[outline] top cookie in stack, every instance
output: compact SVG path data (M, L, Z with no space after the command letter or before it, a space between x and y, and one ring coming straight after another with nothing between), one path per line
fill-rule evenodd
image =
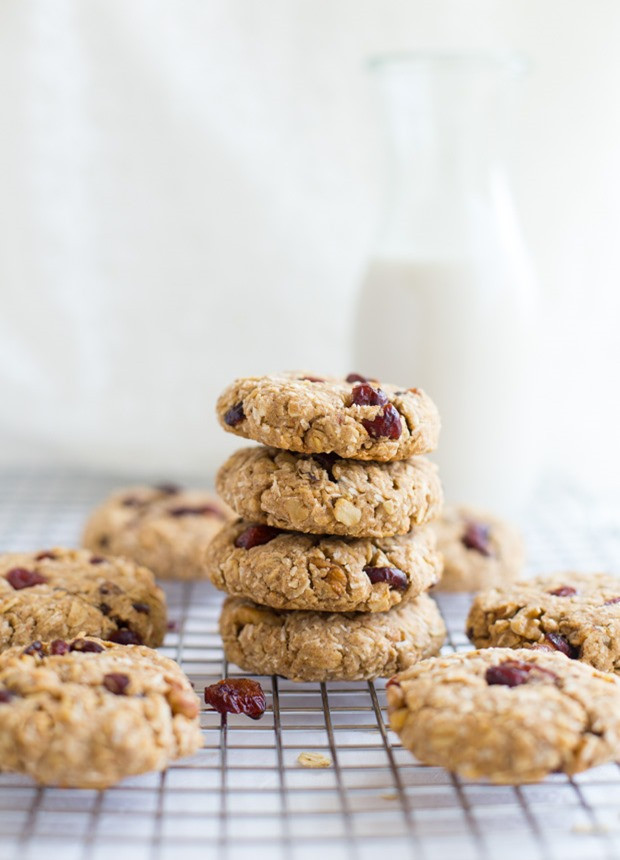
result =
M263 674L277 673L297 680L359 679L387 675L439 650L446 631L434 604L424 592L438 581L441 565L433 531L425 524L441 512L442 492L435 466L419 455L435 448L440 420L433 402L419 389L403 389L354 374L345 380L292 373L238 380L223 393L216 408L224 429L270 446L239 449L221 468L217 480L218 493L244 519L223 529L207 550L206 571L216 586L234 596L224 606L220 626L227 656L247 671Z
M424 392L416 388L402 389L357 375L351 373L346 380L293 373L239 379L223 392L217 403L218 418L225 430L273 447L306 454L332 453L342 458L391 462L434 451L437 445L440 423L438 412L434 404Z

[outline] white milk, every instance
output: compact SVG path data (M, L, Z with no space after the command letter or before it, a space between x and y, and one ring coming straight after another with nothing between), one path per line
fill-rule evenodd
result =
M531 278L524 266L516 265L510 270L504 262L483 261L426 262L376 258L370 265L360 293L354 340L354 370L405 386L423 387L436 402L443 422L437 458L447 499L484 506L505 513L517 510L531 492L536 472L536 454L539 432L535 397L537 311Z

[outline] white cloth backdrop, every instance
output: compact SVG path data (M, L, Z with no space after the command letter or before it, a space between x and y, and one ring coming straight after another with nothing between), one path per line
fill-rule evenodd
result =
M380 139L363 61L369 53L416 48L519 48L531 55L535 69L524 87L522 120L516 139L515 185L523 219L547 301L548 416L539 419L549 465L595 489L619 485L616 431L619 423L620 213L620 5L614 0L471 0L174 0L3 0L0 4L0 175L0 462L38 461L134 471L209 473L235 443L218 430L212 412L217 391L236 375L287 367L347 371L353 300L381 210L383 169Z

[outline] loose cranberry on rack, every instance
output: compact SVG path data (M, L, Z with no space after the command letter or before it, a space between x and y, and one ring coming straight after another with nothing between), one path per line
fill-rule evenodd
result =
M204 694L205 702L215 710L222 714L230 713L243 714L255 720L259 719L264 713L266 709L266 701L264 693L260 684L250 679L224 679L214 684L206 687Z

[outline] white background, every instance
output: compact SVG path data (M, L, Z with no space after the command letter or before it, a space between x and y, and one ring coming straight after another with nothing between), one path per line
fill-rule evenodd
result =
M539 418L545 465L597 494L619 487L620 293L620 4L613 0L454 0L349 0L100 0L5 0L0 3L0 163L2 195L0 202L0 461L16 464L33 460L104 469L208 474L236 443L218 429L212 411L217 392L234 376L302 366L322 373L348 371L353 300L371 249L381 209L384 176L380 133L363 60L370 54L407 49L519 49L530 55L534 67L523 88L515 147L514 187L546 302L546 414Z

